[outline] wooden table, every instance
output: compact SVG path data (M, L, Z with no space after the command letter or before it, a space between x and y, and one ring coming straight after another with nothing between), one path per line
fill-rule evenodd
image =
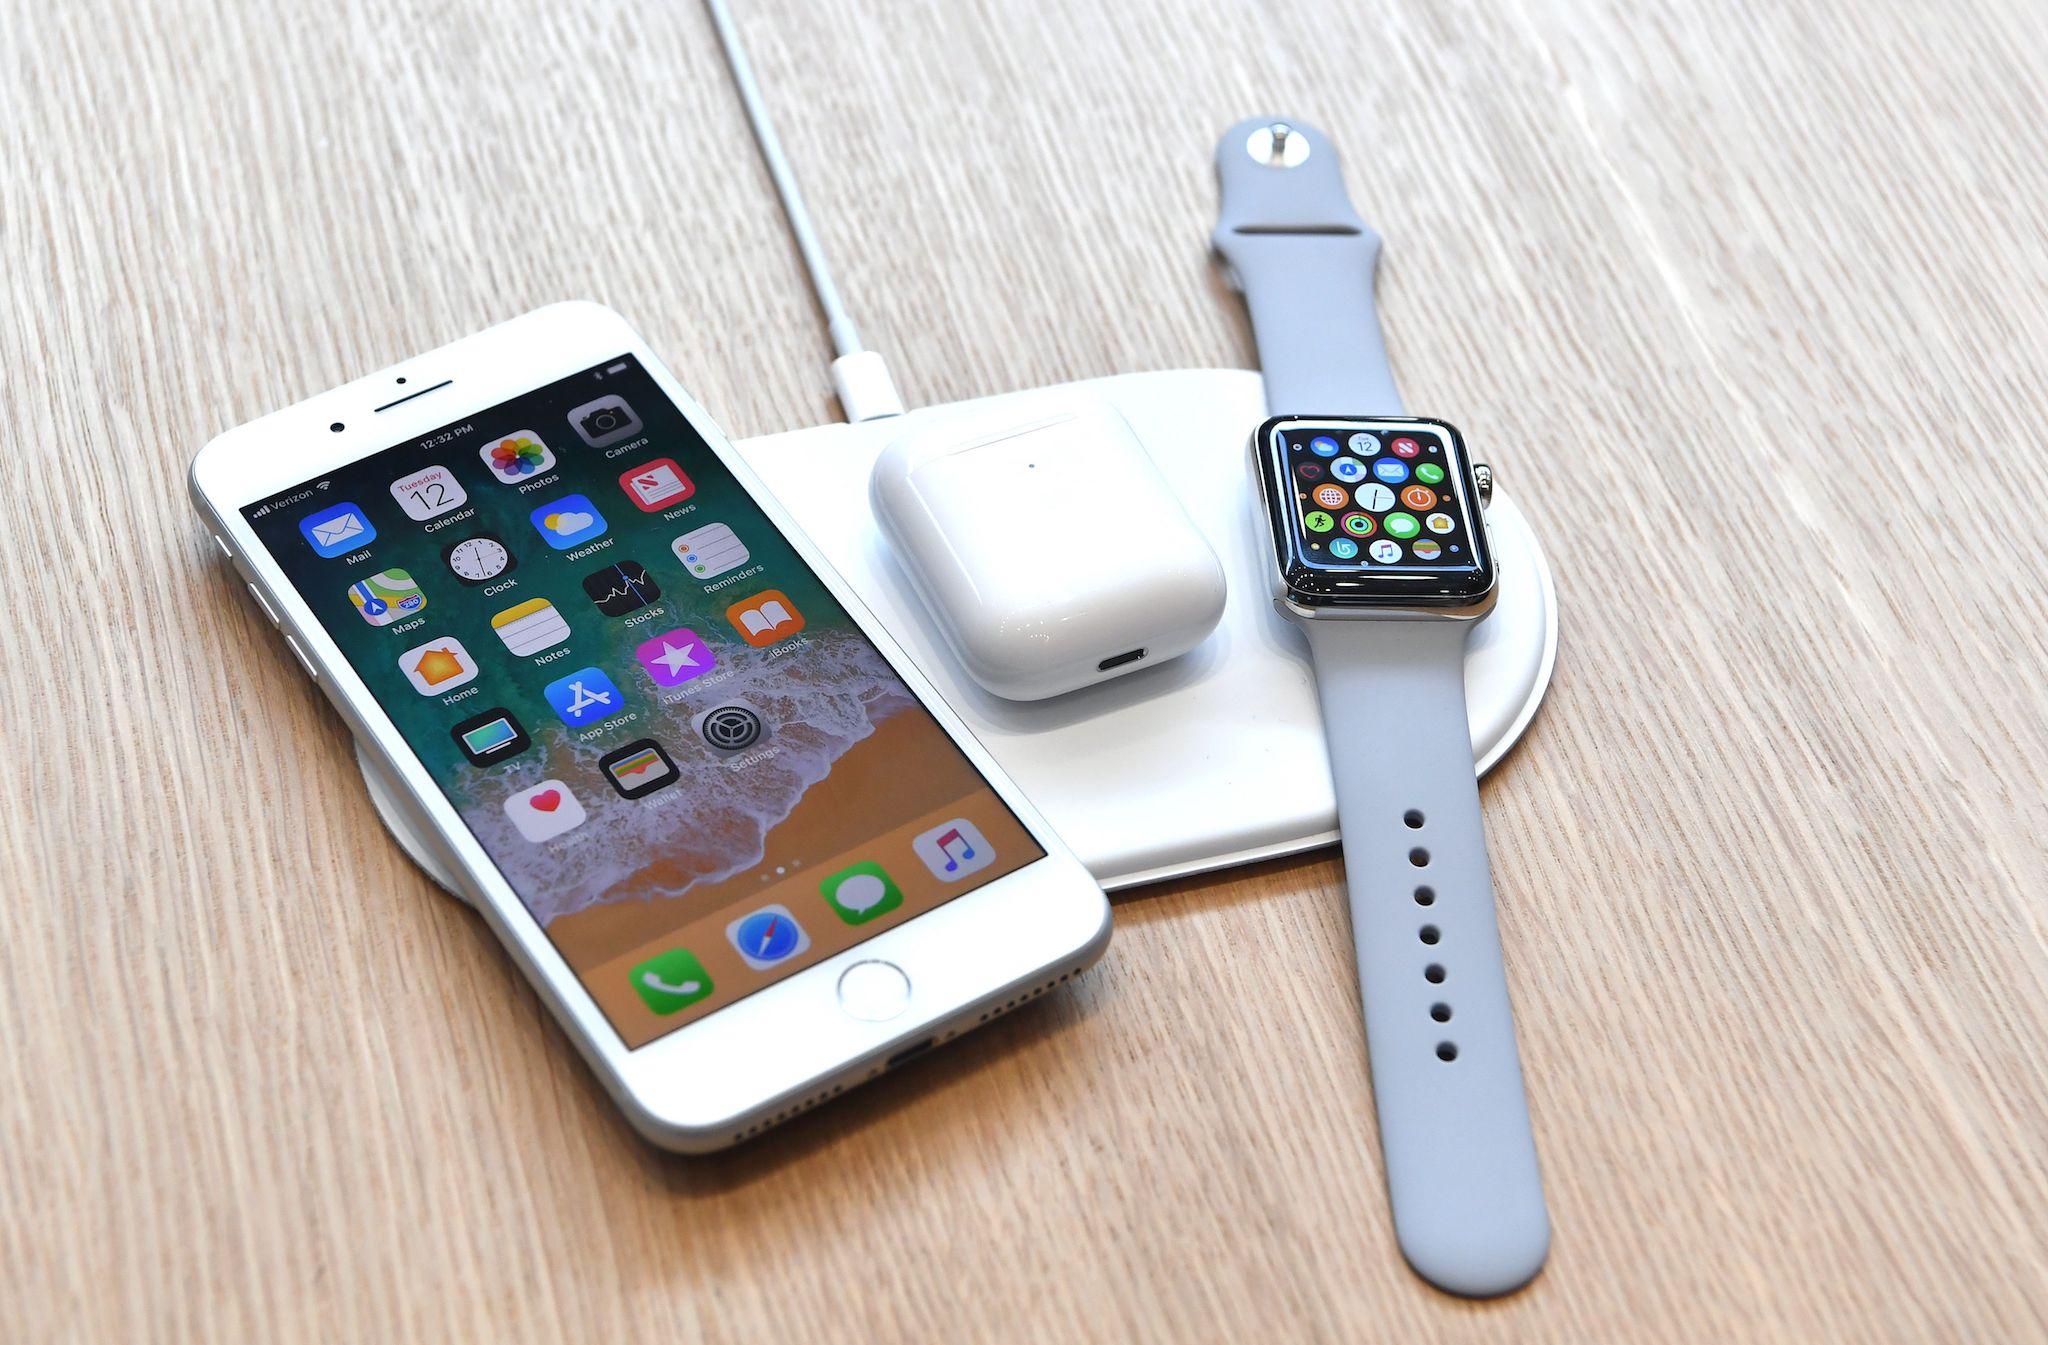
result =
M2027 0L1620 3L1615 0L743 5L741 21L859 318L919 402L1129 370L1251 362L1248 329L1208 258L1214 136L1238 116L1279 109L1321 124L1344 150L1353 197L1387 237L1381 300L1410 404L1454 418L1502 471L1552 548L1566 629L1556 685L1530 736L1486 784L1505 939L1557 1238L1548 1271L1519 1297L1476 1307L1428 1291L1401 1266L1385 1209L1336 859L1328 853L1127 895L1108 960L1073 988L723 1158L681 1161L635 1140L476 918L432 889L376 827L340 726L214 553L184 498L187 459L219 429L549 300L589 295L634 319L735 434L830 419L822 333L703 13L691 3L374 0L328 6L8 0L0 11L0 424L0 717L11 806L0 808L0 1331L11 1339L1197 1340L2024 1339L2048 1334L2048 701L2043 701L2048 295L2048 18Z

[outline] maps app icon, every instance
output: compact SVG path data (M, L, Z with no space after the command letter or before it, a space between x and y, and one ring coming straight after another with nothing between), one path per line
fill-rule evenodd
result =
M393 567L347 587L348 597L365 621L372 626L384 626L422 612L426 605L425 595L406 570Z

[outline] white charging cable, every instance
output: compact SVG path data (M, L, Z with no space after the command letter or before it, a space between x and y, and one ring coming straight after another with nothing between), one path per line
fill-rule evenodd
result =
M843 304L798 185L781 146L725 0L705 0L764 161L771 176L827 324L836 355L830 367L833 386L849 423L903 414L905 409L882 354L862 347L855 324Z

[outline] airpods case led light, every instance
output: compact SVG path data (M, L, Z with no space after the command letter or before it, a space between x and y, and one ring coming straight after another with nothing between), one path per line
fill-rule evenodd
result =
M928 422L890 445L876 463L870 486L874 511L895 555L963 666L989 692L1014 700L1041 699L1153 666L1188 651L1208 635L1222 615L1226 593L1223 567L1121 415L1098 399L1049 398L1022 414L1013 406L978 416L971 412Z

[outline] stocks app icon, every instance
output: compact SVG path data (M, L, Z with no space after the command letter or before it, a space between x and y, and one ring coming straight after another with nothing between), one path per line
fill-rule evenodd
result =
M601 612L609 616L622 616L661 598L661 590L644 567L636 561L626 560L600 569L585 577L582 582L584 590Z

